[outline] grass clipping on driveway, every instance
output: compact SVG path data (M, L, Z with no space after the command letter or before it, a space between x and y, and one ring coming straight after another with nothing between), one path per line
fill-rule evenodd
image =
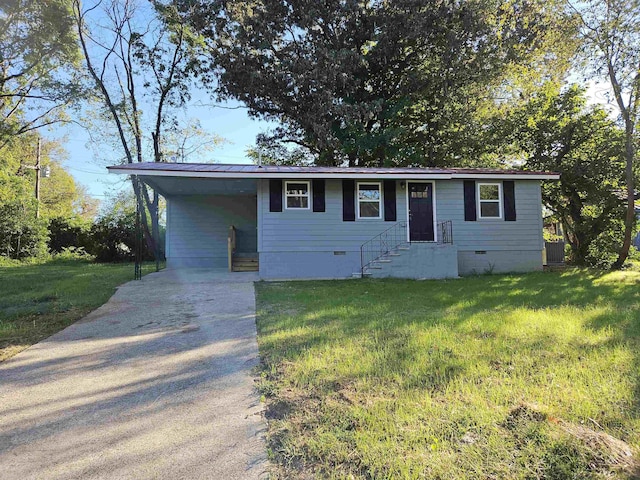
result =
M262 366L260 388L267 401L269 451L280 477L464 479L468 478L553 479L634 478L639 474L636 453L640 443L640 273L631 271L603 274L581 271L502 276L486 276L447 281L365 280L258 284L258 327Z
M0 266L0 362L10 357L71 324L107 301L115 291L116 286L133 279L133 265L128 263L114 264L98 264L79 259L77 260L57 260L41 263Z

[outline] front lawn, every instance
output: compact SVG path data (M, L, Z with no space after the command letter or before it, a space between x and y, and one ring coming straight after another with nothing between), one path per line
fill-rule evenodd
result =
M637 453L640 443L640 272L597 273L579 271L476 277L447 281L358 280L258 284L258 329L262 366L260 387L267 401L268 443L277 476L307 478L558 479L633 478L638 472Z
M0 361L10 357L41 340L64 328L107 301L115 291L116 286L133 279L134 268L133 264L98 264L83 260L58 260L44 263L30 264L22 264L16 263L9 266L0 266ZM144 270L145 274L154 270L148 265Z

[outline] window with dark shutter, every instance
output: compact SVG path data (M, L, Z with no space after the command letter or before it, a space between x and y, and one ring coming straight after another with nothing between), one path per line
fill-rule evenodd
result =
M316 179L312 181L313 204L313 212L325 212L325 180L321 179Z
M273 179L269 181L269 187L270 203L269 212L282 212L282 190L283 184L282 180L277 179Z
M385 180L383 184L384 215L384 221L396 221L397 216L396 211L396 180Z
M343 221L355 221L355 181L351 179L346 179L342 181L343 199Z
M503 181L503 197L504 217L505 221L516 221L515 191L515 185L514 181Z
M464 217L465 221L476 221L477 217L476 204L476 186L474 180L464 180Z

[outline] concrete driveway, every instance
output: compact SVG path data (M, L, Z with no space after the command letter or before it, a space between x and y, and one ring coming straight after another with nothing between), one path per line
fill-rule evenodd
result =
M255 321L254 274L195 270L168 270L146 276L141 281L124 284L107 303L77 323L0 365L0 476L3 480L16 479L250 479L265 478L267 466L264 439L265 426L258 395L254 389L252 369L258 362Z

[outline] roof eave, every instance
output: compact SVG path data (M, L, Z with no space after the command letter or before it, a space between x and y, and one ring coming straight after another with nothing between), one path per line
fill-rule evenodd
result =
M313 177L328 179L367 179L380 178L402 180L420 180L431 179L435 180L460 179L481 179L546 180L556 180L560 178L560 174L517 174L509 173L505 174L493 173L386 173L373 173L369 174L361 173L312 173L304 172L300 173L270 172L223 172L179 171L121 168L115 167L108 167L109 173L143 176L159 176L197 178L267 178L306 179Z

